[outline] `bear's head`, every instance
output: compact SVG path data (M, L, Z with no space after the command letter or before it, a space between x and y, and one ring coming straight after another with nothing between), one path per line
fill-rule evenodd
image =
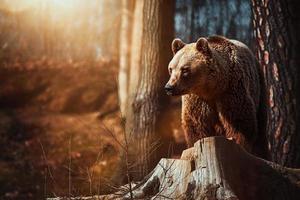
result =
M219 71L215 57L215 52L210 46L208 40L205 38L199 38L196 43L186 44L179 39L174 39L172 43L172 49L174 56L170 62L168 68L170 76L169 80L165 86L165 89L168 95L176 95L195 94L200 96L204 99L208 99L214 95L214 91L217 85L217 79Z

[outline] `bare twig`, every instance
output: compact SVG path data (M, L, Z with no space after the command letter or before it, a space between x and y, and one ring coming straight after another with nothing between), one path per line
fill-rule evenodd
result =
M68 169L69 167L68 176L68 182L69 194L69 198L71 198L72 182L71 168L72 164L71 148L72 143L71 139L72 141L72 135L69 140L69 165Z

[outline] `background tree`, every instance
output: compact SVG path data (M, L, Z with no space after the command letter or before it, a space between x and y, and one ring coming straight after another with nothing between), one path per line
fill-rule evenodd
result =
M176 21L175 27L177 36L187 42L193 42L197 40L200 36L206 36L216 34L223 35L232 38L238 39L246 43L246 44L250 44L252 37L250 23L250 18L251 14L250 9L250 2L247 0L205 0L201 1L191 0L176 0L176 13L175 17Z
M259 60L263 69L264 74L267 87L268 99L268 131L269 149L271 153L272 160L282 165L293 167L300 167L300 147L299 118L299 93L295 92L299 90L299 61L297 51L299 48L299 34L300 26L299 5L296 0L280 0L276 1L258 0L256 1L252 0L253 21L254 33L257 45L256 52Z
M169 133L168 123L163 123L163 114L166 110L168 102L168 98L165 93L164 86L168 78L167 66L171 56L170 44L173 38L174 1L170 0L160 0L156 1L136 1L134 16L134 21L131 48L131 61L128 100L128 105L126 115L126 130L127 138L131 138L130 148L130 152L133 157L133 160L136 164L134 168L134 175L137 179L142 177L149 172L161 157L166 156L167 147L165 141L170 141L170 139L166 140L163 137Z
M125 115L126 111L127 104L128 84L129 75L130 63L130 54L132 26L133 20L134 2L136 1L128 0L122 0L122 14L121 18L120 37L120 43L119 64L119 71L118 80L119 86L118 90L119 94L119 102L120 108L122 115Z

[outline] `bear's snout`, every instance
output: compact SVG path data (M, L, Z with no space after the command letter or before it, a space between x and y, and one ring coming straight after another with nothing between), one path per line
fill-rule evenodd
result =
M168 96L169 95L173 95L174 90L174 86L170 85L171 84L166 84L165 86L165 90Z
M182 91L179 89L177 85L172 85L168 83L165 85L165 90L168 96L169 95L173 96L182 95Z

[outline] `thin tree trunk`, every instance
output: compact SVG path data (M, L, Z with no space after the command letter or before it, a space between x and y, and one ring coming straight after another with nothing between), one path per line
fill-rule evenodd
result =
M170 0L159 0L155 1L136 1L132 42L132 51L129 89L128 106L126 114L126 134L130 142L130 153L132 157L131 161L135 161L135 165L133 174L135 179L141 178L153 168L161 157L167 155L158 153L161 149L158 144L163 144L163 135L169 131L168 126L162 127L160 122L162 121L162 115L168 100L164 91L164 86L168 77L167 67L168 63L171 58L170 44L173 37L173 23L174 1Z
M282 165L296 167L300 167L300 149L299 118L299 106L297 104L299 100L299 96L297 96L298 83L299 65L299 61L296 51L299 46L299 30L300 20L297 7L297 1L293 0L280 0L276 1L256 0L252 0L253 21L254 33L257 43L257 55L263 69L267 87L268 99L268 134L269 148L272 160Z
M130 66L130 53L131 41L132 27L133 17L134 1L130 0L122 0L122 11L120 39L120 50L119 73L118 77L119 89L118 87L119 99L120 109L123 117L126 113L127 101L129 72Z

